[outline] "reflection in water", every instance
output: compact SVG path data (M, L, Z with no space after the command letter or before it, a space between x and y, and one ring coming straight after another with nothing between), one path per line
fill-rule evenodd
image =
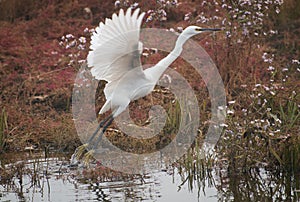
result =
M264 169L252 169L246 172L230 172L226 169L215 168L211 169L207 163L207 158L205 164L194 155L190 154L183 160L166 169L143 175L127 175L122 178L113 176L108 172L105 178L92 179L84 178L85 169L79 168L73 169L69 167L69 162L60 158L36 159L28 161L21 161L10 164L3 165L1 169L0 188L0 201L112 201L222 201L295 201L299 200L300 178L298 174L294 176L288 173L279 173L268 171Z
M229 201L234 199L238 201L299 201L300 199L299 193L300 181L300 175L296 175L294 176L289 173L278 173L274 172L256 168L243 173L238 174L231 172L226 172L222 173L220 170L219 175L221 180L217 187L220 192L221 190L222 200L225 201Z

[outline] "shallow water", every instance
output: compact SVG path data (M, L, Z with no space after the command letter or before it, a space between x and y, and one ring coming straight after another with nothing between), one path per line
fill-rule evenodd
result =
M31 160L19 161L2 166L12 170L22 167L23 173L17 172L11 180L7 181L1 177L0 192L0 201L108 201L213 201L299 201L299 177L288 176L281 174L275 175L263 169L257 169L253 171L239 175L232 174L228 174L226 170L216 169L211 171L209 175L199 183L196 179L195 173L189 171L185 172L179 167L172 167L141 176L141 175L130 178L119 179L107 178L96 183L89 180L83 180L80 173L85 170L82 168L69 168L69 161L61 157L56 158L35 158Z

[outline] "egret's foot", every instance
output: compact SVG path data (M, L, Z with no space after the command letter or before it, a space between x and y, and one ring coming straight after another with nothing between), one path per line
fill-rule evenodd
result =
M85 153L83 159L84 164L87 166L88 166L90 162L94 160L94 155L95 151L96 150L92 149L91 150Z
M87 144L84 144L80 146L77 147L73 155L71 156L73 156L77 159L75 160L80 160L84 155L85 151L86 152L89 145L89 143L85 143Z

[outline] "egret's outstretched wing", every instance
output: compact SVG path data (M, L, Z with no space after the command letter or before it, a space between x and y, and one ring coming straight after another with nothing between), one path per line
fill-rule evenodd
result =
M92 67L91 72L94 77L99 80L105 80L109 82L117 81L130 70L135 67L140 66L140 54L142 50L142 44L139 40L141 22L145 14L144 12L139 15L139 9L136 9L132 14L131 7L125 12L121 9L118 16L114 13L111 19L106 19L104 24L101 22L99 26L95 30L91 38L91 42L90 51L87 58L88 66Z

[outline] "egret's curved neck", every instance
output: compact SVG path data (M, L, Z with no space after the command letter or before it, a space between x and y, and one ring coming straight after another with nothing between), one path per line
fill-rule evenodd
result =
M181 34L178 38L175 45L174 49L164 58L160 61L154 66L150 68L145 70L146 75L150 77L150 78L153 82L157 83L157 82L163 73L169 66L169 65L177 59L180 55L182 51L182 48L184 44L188 39L189 37L184 36L186 35Z

